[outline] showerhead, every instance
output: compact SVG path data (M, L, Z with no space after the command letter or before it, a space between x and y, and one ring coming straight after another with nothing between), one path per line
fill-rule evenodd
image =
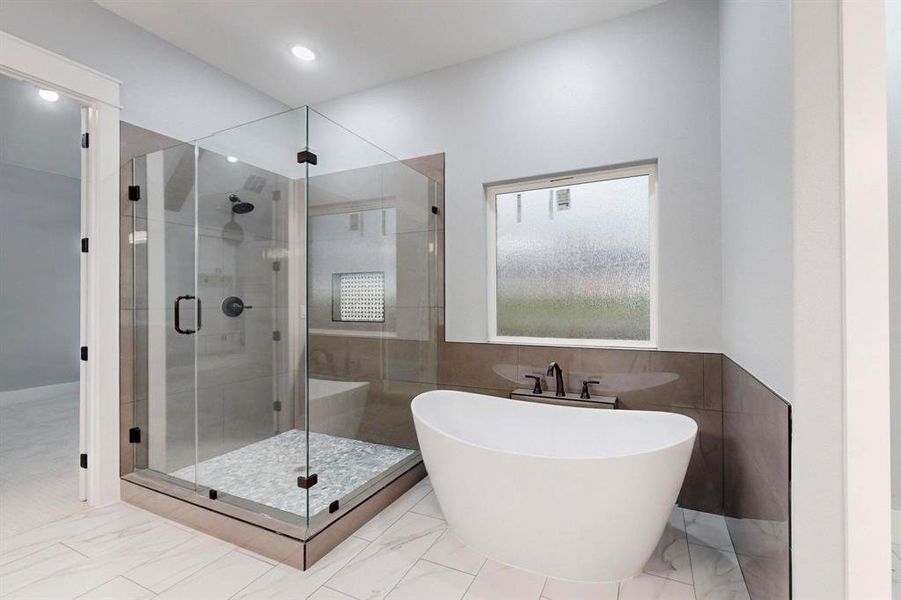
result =
M252 203L243 201L235 194L230 194L228 198L232 203L231 210L232 208L233 213L240 214L245 214L253 211L255 207Z

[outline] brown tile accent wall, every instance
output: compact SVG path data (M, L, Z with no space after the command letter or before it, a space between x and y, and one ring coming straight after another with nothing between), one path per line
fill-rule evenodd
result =
M752 600L782 600L790 597L790 405L729 358L723 357L722 383L723 387L724 505L726 520L736 553Z
M542 377L545 390L554 385L545 375L547 365L552 361L558 362L564 370L565 383L568 391L579 392L583 380L596 379L602 383L592 386L595 394L617 396L623 409L670 411L685 414L699 423L699 434L679 500L682 506L707 512L722 513L723 502L722 491L723 473L722 450L721 369L720 354L600 349L470 343L439 342L438 385L442 388L457 389L507 397L513 389L532 386L524 375L536 374Z

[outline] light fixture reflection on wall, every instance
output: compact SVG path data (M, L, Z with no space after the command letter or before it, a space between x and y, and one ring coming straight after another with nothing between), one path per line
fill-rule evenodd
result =
M46 89L39 89L38 94L40 98L48 102L56 102L59 100L59 96L58 92L52 90Z
M227 156L226 160L230 163L237 163L238 161L237 157L233 156Z
M316 55L313 51L308 48L304 46L298 45L294 45L291 49L291 53L297 58L304 61L312 61L316 59Z

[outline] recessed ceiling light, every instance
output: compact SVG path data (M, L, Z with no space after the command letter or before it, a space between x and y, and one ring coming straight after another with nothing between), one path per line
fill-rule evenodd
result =
M238 159L234 156L227 156L227 158L226 160L230 163L234 163L238 162Z
M46 101L51 102L55 102L59 100L59 96L58 92L52 90L44 89L39 89L38 92L39 97Z
M306 47L298 45L294 45L291 49L292 54L299 59L305 61L312 61L316 59L316 55L313 51Z

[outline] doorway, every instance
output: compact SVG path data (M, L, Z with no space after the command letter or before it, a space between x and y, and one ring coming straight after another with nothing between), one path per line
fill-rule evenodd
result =
M0 539L5 539L85 508L84 470L81 466L80 354L82 157L83 105L52 89L43 89L30 82L0 75L0 206L0 472Z

